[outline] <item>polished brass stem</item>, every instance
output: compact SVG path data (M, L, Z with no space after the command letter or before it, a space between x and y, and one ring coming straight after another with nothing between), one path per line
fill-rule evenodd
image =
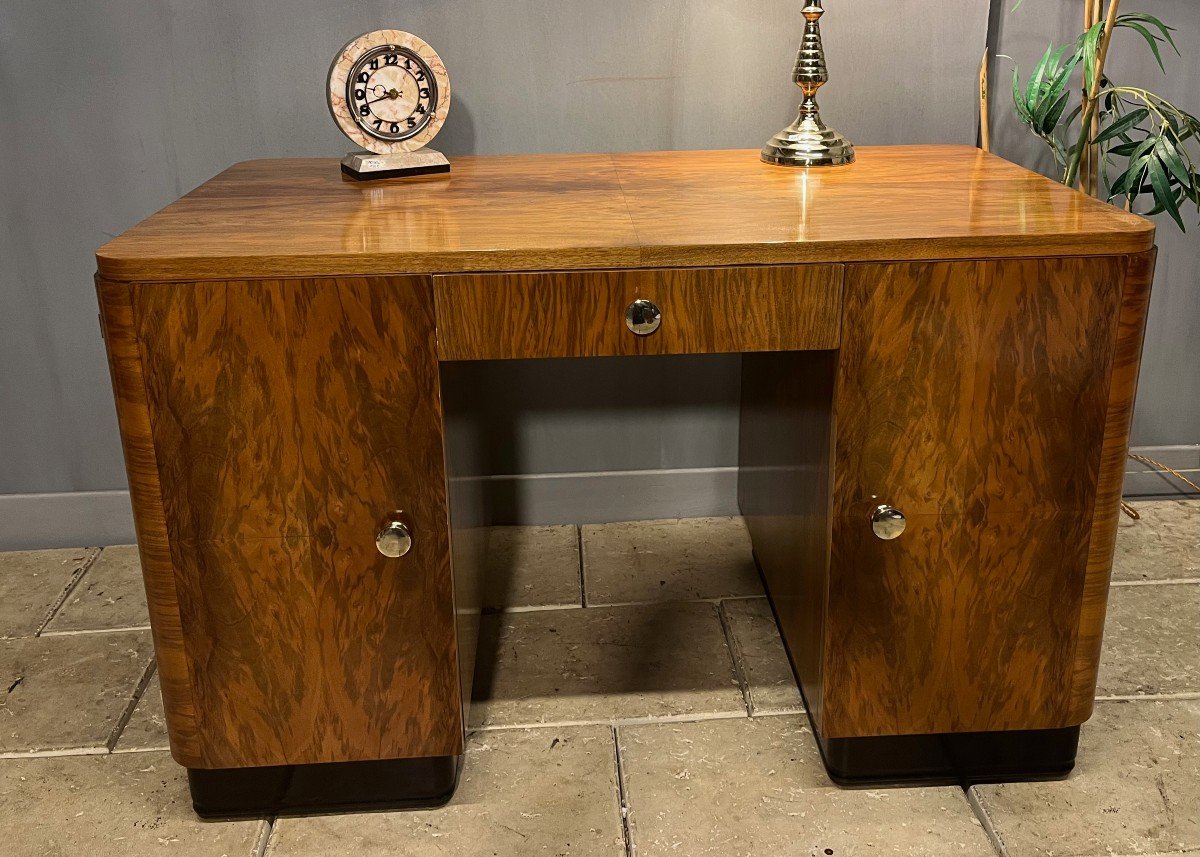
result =
M803 100L796 120L772 138L762 149L761 158L768 163L791 166L827 166L853 163L855 156L853 146L840 134L822 121L816 98L817 91L829 80L823 48L819 21L824 12L821 0L807 0L802 11L806 23L793 74L793 80L803 93Z

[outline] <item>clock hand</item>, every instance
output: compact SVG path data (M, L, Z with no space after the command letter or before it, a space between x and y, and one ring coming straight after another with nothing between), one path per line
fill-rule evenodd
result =
M393 89L386 91L384 95L370 101L365 102L369 105L380 101L389 99L393 100L400 97L402 92L393 88Z

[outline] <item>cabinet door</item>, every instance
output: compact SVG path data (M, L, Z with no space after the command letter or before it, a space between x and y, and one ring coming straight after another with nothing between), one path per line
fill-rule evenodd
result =
M193 696L202 767L231 767L455 754L461 752L462 725L448 541L441 417L430 282L425 278L396 277L139 285L133 291L153 434ZM393 510L402 510L415 535L411 552L400 558L383 557L373 543L382 518Z
M1088 554L1125 260L1121 258L1060 259L847 266L842 349L837 390L833 540L826 637L824 733L827 737L1062 727L1069 708L1072 662ZM895 541L880 541L872 532L868 514L878 504L894 505L908 517L907 531Z

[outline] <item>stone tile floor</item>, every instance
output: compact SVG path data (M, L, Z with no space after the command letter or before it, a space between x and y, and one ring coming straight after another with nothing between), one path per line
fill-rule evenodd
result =
M1065 782L854 791L835 788L824 775L771 614L753 571L745 530L738 519L502 529L494 537L491 614L485 617L467 762L456 798L441 810L200 822L191 811L184 773L169 756L136 553L130 546L0 554L0 855L232 855L280 857L311 855L833 855L1073 855L1200 855L1200 502L1165 501L1137 503L1143 520L1122 522L1095 716L1083 730L1078 769Z

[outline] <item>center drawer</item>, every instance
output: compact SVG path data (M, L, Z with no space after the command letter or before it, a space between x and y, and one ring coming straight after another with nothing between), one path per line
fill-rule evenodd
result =
M817 350L838 348L840 336L842 265L779 266L438 276L434 277L439 359L464 360Z

